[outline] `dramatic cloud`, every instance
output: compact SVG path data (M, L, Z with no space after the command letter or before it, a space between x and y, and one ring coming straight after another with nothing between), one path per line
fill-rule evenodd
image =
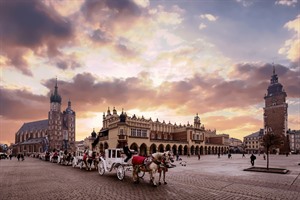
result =
M287 58L293 62L298 63L298 67L299 67L300 59L300 37L299 39L300 30L299 26L300 22L300 15L298 15L297 18L291 21L288 22L283 26L289 30L294 31L294 34L292 38L288 40L286 40L284 46L281 48L280 48L278 52L287 56Z
M2 2L0 8L0 29L2 30L0 33L0 38L6 38L2 42L2 46L0 54L8 58L6 65L10 65L16 68L26 75L32 75L25 57L27 52L30 51L38 55L45 54L49 56L55 56L61 54L59 47L67 43L72 36L72 25L67 19L60 16L55 10L47 8L41 1L10 1Z
M297 0L278 0L274 3L277 5L291 6L295 6L297 4Z
M212 6L214 2L200 1L160 1L138 0L80 0L76 1L62 0L41 1L37 0L12 0L0 2L0 38L2 38L0 51L1 89L1 107L0 111L1 133L6 130L10 138L24 122L46 119L49 108L49 96L55 85L55 77L58 77L58 89L62 99L62 109L66 108L69 98L76 113L76 139L82 139L95 128L101 128L102 112L115 106L119 112L123 108L130 114L135 114L183 124L192 119L197 112L208 129L216 128L218 133L221 131L240 138L258 130L262 125L262 114L265 94L270 83L273 67L269 62L275 61L276 73L288 96L289 112L289 127L294 129L299 127L299 65L300 61L299 48L299 12L296 1L275 1L266 1L242 0L218 2L218 6Z

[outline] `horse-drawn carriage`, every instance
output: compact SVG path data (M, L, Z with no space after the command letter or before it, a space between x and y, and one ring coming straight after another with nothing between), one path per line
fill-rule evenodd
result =
M84 151L76 151L74 157L73 156L72 167L76 168L75 167L83 165L80 163L83 162L83 157Z
M116 170L117 176L119 180L123 180L125 176L125 172L128 171L132 171L132 166L129 164L124 163L124 159L122 156L122 151L124 150L117 148L113 148L111 149L105 149L105 151L104 156L101 156L99 160L98 169L98 171L100 175L104 175L105 172L111 172L113 169Z
M80 169L86 168L84 169L91 171L93 169L98 169L99 157L98 153L94 151L86 149L82 154L78 156L78 164Z
M68 165L72 163L73 157L71 153L69 151L69 154L66 150L65 152L61 151L58 153L57 162L59 164L64 165Z
M126 171L132 171L132 174L134 182L137 183L139 182L139 178L141 178L144 176L145 172L149 172L150 176L150 180L153 185L156 186L156 183L154 179L154 174L158 171L161 176L161 172L165 172L162 167L168 168L169 162L173 162L173 153L168 151L161 153L162 152L152 154L150 157L138 156L134 155L128 162L124 162L123 150L116 148L114 149L105 149L105 155L101 157L99 162L98 169L99 174L102 175L106 172L111 172L113 169L116 170L117 176L119 180L123 180L125 176ZM165 178L165 173L163 177ZM164 183L166 184L165 179Z

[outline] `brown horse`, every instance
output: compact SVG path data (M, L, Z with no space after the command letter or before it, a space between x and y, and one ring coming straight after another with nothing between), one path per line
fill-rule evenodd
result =
M172 152L168 151L166 152L161 152L153 153L150 157L146 158L141 156L134 156L132 157L133 173L133 179L134 183L138 183L139 182L139 178L138 173L141 172L149 172L150 176L150 182L154 185L152 186L157 186L155 179L155 174L158 170L159 169L159 165L164 161L167 163L171 161L172 158L173 160Z

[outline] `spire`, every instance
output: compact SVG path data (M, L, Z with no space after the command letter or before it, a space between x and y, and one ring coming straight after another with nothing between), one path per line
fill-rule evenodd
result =
M275 75L275 67L274 63L272 63L273 67L273 75Z
M55 89L53 94L52 92L50 99L50 103L56 102L57 103L61 104L62 97L61 99L61 97L58 93L57 79L56 77Z

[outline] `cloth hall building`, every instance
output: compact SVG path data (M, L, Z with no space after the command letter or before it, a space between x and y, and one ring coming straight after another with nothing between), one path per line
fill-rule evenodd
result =
M172 150L174 154L183 155L214 154L227 152L229 147L229 135L225 134L216 135L216 130L206 130L203 125L202 126L198 114L194 118L194 124L179 125L159 121L158 119L154 121L151 119L146 119L143 117L137 117L136 115L128 116L123 110L119 116L115 107L112 112L112 114L108 107L107 113L103 115L103 126L95 140L96 148L102 152L108 148L118 148L123 147L127 142L130 149L133 149L141 155L148 155L155 152L161 152L169 150Z
M48 113L48 119L41 120L30 122L24 123L19 130L15 133L15 144L13 148L14 153L27 153L25 154L39 153L47 151L51 151L55 149L68 150L75 150L75 113L71 107L71 102L69 99L67 108L63 112L61 108L62 99L58 92L57 80L54 91L50 97L50 109Z

